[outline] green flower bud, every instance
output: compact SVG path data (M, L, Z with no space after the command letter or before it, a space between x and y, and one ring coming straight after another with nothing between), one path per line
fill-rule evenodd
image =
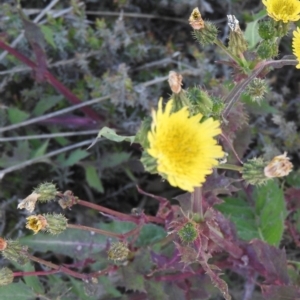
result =
M191 222L187 222L178 232L178 234L182 242L186 243L190 243L196 240L198 234L197 230L195 226L195 223Z
M258 32L261 38L265 40L271 39L277 36L277 31L274 25L275 25L273 20L269 20L265 21L259 22L259 25Z
M217 38L218 30L216 26L212 23L208 21L205 21L205 26L203 29L195 30L194 29L193 35L198 42L202 45L205 46L213 44L216 40Z
M194 115L200 113L205 116L208 117L211 115L213 106L213 102L211 98L206 91L202 90L201 89L196 87L192 87L187 90L187 97L188 97L190 101L190 106L189 104L191 114Z
M42 202L46 202L55 199L56 196L58 191L53 183L49 183L47 182L39 185L34 191L34 193L39 194L38 201Z
M278 47L277 43L270 40L263 40L258 47L257 50L258 55L263 59L266 59L274 57L278 55Z
M22 265L26 264L29 260L26 254L27 252L27 248L26 246L22 246L18 241L6 240L0 238L0 244L5 245L5 247L1 247L0 250L3 257L11 261L16 262L21 265ZM5 243L2 242L4 241Z
M6 268L1 268L0 271L0 286L4 286L9 284L13 282L14 277L13 273L10 269L5 267Z

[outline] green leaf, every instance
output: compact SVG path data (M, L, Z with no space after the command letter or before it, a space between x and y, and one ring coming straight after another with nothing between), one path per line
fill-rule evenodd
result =
M153 224L147 224L142 227L139 237L137 241L137 245L140 247L146 246L155 243L155 242L164 238L168 235L167 234L163 227Z
M39 100L35 106L33 111L33 115L35 116L39 116L42 115L48 110L52 108L58 103L63 100L63 96L59 95L49 95L51 96L46 96Z
M13 124L19 123L29 118L30 115L28 113L21 110L15 107L11 107L7 109L8 113L8 117L9 121Z
M237 232L239 237L244 240L248 241L256 238L260 238L257 228L256 224L254 208L251 207L244 199L240 198L231 198L230 197L223 199L224 203L215 206L215 208L222 212L226 216L236 225Z
M55 49L56 49L56 45L54 41L54 33L52 29L48 26L44 25L41 25L40 28L44 36L44 37L48 44L49 44Z
M32 158L30 159L35 158L36 158L44 155L46 152L49 142L49 140L46 141L37 149L32 152L30 156Z
M260 36L259 37L258 29L259 25L258 23L260 19L264 18L267 14L266 15L266 10L262 10L257 14L253 16L254 21L247 23L246 29L244 35L245 38L248 43L249 50L252 50L258 43L258 42L262 40Z
M43 286L40 281L38 276L24 276L23 278L27 286L32 288L36 293L43 294L45 293ZM27 263L22 268L24 272L32 272L36 271L34 267L31 263ZM1 287L0 290L1 292ZM20 267L19 268L20 270Z
M76 150L72 152L66 160L62 162L62 166L66 167L68 166L72 166L79 162L82 159L90 155L90 153L85 150L77 149Z
M284 229L284 222L287 215L284 198L284 194L282 188L280 188L276 180L269 180L266 185L256 187L254 194L256 203L256 213L258 217L258 229L261 235L261 238L268 243L275 246L278 246L282 238L283 233Z
M115 153L107 154L103 156L101 161L101 165L100 165L102 170L109 168L114 168L128 161L131 155L130 153L126 152L117 152L119 153Z
M37 295L34 292L32 288L21 281L17 282L19 283L13 283L5 286L1 286L0 289L1 300L10 300L14 299L23 300L36 299Z
M86 166L85 169L86 179L89 185L96 190L101 193L105 192L103 186L96 169L94 166Z
M96 139L94 141L88 148L88 149L92 147L101 137L104 137L112 141L119 142L127 141L128 142L133 143L135 139L135 136L121 136L116 133L114 129L111 129L107 127L103 127L99 132Z
M220 211L230 218L230 219L236 226L237 232L240 238L248 241L257 238L263 240L271 245L278 246L282 238L284 227L284 221L287 214L284 199L284 195L276 180L269 180L266 185L256 187L254 193L255 206L253 207L243 199L233 198L225 198L224 203L214 206Z

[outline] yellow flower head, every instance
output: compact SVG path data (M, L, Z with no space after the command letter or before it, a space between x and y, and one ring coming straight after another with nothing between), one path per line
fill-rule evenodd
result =
M163 112L162 105L162 100L159 100L158 112L153 112L153 121L151 129L148 134L148 138L150 146L147 150L149 154L157 160L157 170L168 180L170 184L181 189L192 192L194 188L201 185L205 180L205 176L212 173L212 167L218 164L217 159L223 157L224 153L213 137L221 133L219 126L219 122L209 118L202 123L198 122L203 118L201 113L189 118L189 112L187 106L174 113L171 113L173 100L169 100Z
M297 28L293 33L293 39L292 43L293 51L294 55L297 57L298 63L296 66L296 68L300 69L300 29L298 26Z
M27 228L35 232L33 233L36 234L41 230L44 230L47 225L47 222L45 217L41 215L34 215L26 218L27 222L26 227Z
M268 15L276 21L281 21L285 23L287 23L291 21L296 21L300 19L300 1L298 0L262 0L263 3L266 7Z

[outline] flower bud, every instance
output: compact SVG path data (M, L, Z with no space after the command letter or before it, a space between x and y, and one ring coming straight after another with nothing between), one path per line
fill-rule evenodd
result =
M257 52L259 56L263 59L266 59L274 57L278 55L278 47L277 43L270 40L263 40L259 45L257 49Z
M290 163L290 158L287 157L287 152L284 152L284 154L274 157L264 169L264 173L266 177L270 178L287 176L292 170L293 166L291 162Z
M6 268L1 268L0 271L0 286L4 286L9 284L13 282L14 276L13 272L8 268L4 267Z
M143 165L145 169L145 171L149 172L151 174L156 174L158 173L157 166L157 160L153 157L149 155L147 151L144 150L140 159L140 160Z
M26 254L27 252L27 248L26 246L22 246L18 241L6 240L0 238L0 241L2 241L2 245L6 246L1 248L4 250L0 250L3 257L11 261L16 262L21 265L22 265L26 264L29 260Z
M39 194L38 201L42 202L46 202L55 199L56 196L58 191L53 183L47 183L47 182L39 185L34 191L34 193Z
M213 106L213 102L211 98L206 91L200 89L200 88L196 87L192 87L187 90L187 97L188 97L190 101L190 106L189 104L191 114L194 115L200 113L205 116L208 117L211 115Z
M247 50L247 43L239 26L239 22L235 17L234 15L227 15L228 21L228 26L229 26L231 30L229 36L228 50L233 54L237 56L238 56L243 53Z
M264 99L264 96L267 91L267 85L265 81L265 80L258 78L254 78L250 83L247 88L246 93L250 96L253 101L260 103L261 100Z
M127 246L127 245L121 242L117 242L119 243L113 243L110 248L108 252L108 257L110 260L122 262L127 260L130 251Z
M198 233L196 228L196 224L195 224L192 222L187 222L178 232L178 234L182 242L186 243L190 243L196 240Z
M259 25L258 32L261 38L265 40L271 39L277 35L277 31L274 25L274 21L272 20L266 20L268 21L263 21L259 22Z
M68 190L61 194L59 195L59 199L60 198L58 202L60 206L64 209L72 207L73 205L77 203L78 199L78 197L74 196L73 192L69 190Z
M215 25L208 21L204 22L202 18L198 8L195 8L191 14L189 21L190 24L194 30L194 34L193 32L194 37L198 40L198 42L204 46L211 44L212 44L216 41L217 37L218 30Z

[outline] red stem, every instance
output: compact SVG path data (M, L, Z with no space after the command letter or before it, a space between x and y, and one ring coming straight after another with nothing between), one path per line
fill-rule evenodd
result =
M75 95L66 87L58 80L47 70L46 70L43 75L46 80L61 93L72 103L74 104L78 104L82 102L79 98ZM37 65L31 60L19 52L15 49L11 47L1 40L0 41L0 47L8 52L22 62L34 70L38 69L37 68ZM87 115L92 119L97 122L101 120L98 114L94 111L88 107L83 107L82 110Z
M82 200L77 200L77 204L91 208L96 210L116 217L120 220L124 221L128 221L132 222L136 224L140 224L140 221L141 217L138 217L125 214L118 212L102 206L89 202ZM165 224L164 220L158 217L150 216L145 215L145 221L147 222L151 222L161 224Z

